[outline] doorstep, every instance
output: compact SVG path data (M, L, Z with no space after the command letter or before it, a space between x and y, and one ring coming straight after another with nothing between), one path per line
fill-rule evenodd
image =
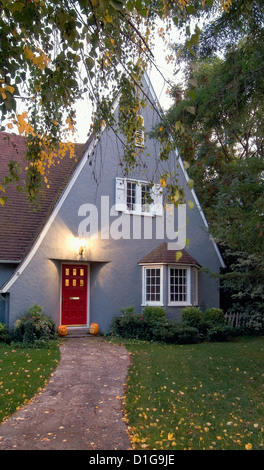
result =
M67 327L67 334L64 338L71 337L71 338L78 337L76 338L81 337L94 336L90 334L90 330L88 327L82 328Z

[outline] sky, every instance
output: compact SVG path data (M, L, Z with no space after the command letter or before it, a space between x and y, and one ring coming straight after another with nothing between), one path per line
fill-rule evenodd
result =
M164 76L168 80L174 83L179 82L180 78L174 74L174 63L167 63L165 56L168 54L168 48L165 52L165 46L162 40L157 33L155 36L155 44L152 50L155 60L156 68L153 64L147 72L161 107L165 110L169 108L172 103L172 101L167 92L168 86L163 77ZM92 110L91 104L87 98L77 102L75 107L76 111L76 131L74 135L74 141L80 143L86 143L90 129ZM170 33L166 32L166 40L172 42L178 42L177 33L175 30ZM26 104L20 100L18 103L18 113L21 113L26 110ZM15 127L10 130L6 127L6 131L17 132ZM157 26L158 28L164 24L162 24ZM161 73L158 72L159 69Z
M163 76L168 80L174 83L181 81L181 76L174 74L174 63L167 63L165 58L168 53L168 49L165 53L163 41L156 35L155 46L153 52L157 69L152 65L148 72L149 77L160 104L164 111L172 105L172 101L167 92L168 84L164 81ZM88 132L89 132L91 113L91 108L88 101L83 100L78 102L76 108L76 115L77 123L76 127L77 131L75 137L78 143L86 142ZM168 39L177 40L172 34ZM158 73L157 67L163 74Z
M77 120L76 129L76 133L75 137L78 143L84 143L87 139L87 134L89 133L91 114L91 106L89 106L89 102L85 100L77 102L76 109L76 122ZM168 84L163 80L161 76L157 71L152 68L148 73L149 77L158 99L163 109L166 110L172 104L172 100L171 100L166 92L168 88ZM171 74L171 78L175 79L168 69L165 73L168 79Z

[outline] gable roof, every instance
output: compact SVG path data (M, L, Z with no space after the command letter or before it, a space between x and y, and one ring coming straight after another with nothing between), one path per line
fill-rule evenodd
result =
M28 199L24 190L18 192L15 185L11 183L6 186L6 191L4 195L7 196L7 201L4 206L0 206L0 261L7 261L20 262L26 256L49 216L82 156L86 147L86 144L76 144L75 149L75 158L68 158L67 155L57 163L50 167L48 176L50 188L43 184L39 198L39 207L37 206L35 211ZM25 183L26 174L25 170L26 164L24 157L27 149L24 137L10 133L0 132L0 183L2 178L8 174L8 162L11 160L18 162L22 171L20 177L19 186Z
M168 243L163 243L141 259L138 264L146 265L149 264L173 264L202 267L186 250L172 250L168 249ZM181 253L181 255L177 260L177 253Z
M0 260L17 262L22 261L19 267L20 275L34 255L81 171L89 155L96 146L98 140L92 134L86 144L76 144L76 151L77 162L66 157L57 165L51 168L49 178L51 182L49 190L44 187L40 196L41 208L34 212L27 199L25 193L18 193L12 185L8 185L6 193L8 200L7 204L0 208ZM12 159L18 161L24 169L25 141L23 137L0 132L0 183L2 176L7 173L7 163ZM155 110L160 113L158 100L147 74L144 77L147 91L152 97ZM193 188L191 191L206 229L208 229L208 225ZM7 292L17 278L15 272L6 284L1 288L0 292ZM183 165L181 157L176 149L175 154L187 183L189 178ZM225 266L215 241L212 237L211 240L222 267ZM118 107L118 96L114 107ZM9 146L5 145L7 136Z

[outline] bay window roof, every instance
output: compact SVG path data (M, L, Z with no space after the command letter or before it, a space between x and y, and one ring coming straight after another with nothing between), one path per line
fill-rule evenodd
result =
M172 250L168 248L169 243L163 243L148 254L141 259L138 264L142 265L153 264L176 264L181 265L201 267L200 263L195 260L185 249L181 250ZM181 256L177 255L179 252Z

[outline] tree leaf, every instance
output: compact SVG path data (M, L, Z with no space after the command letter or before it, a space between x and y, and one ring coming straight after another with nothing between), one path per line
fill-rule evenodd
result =
M195 108L194 106L190 106L186 107L186 109L189 113L194 114L196 113Z

